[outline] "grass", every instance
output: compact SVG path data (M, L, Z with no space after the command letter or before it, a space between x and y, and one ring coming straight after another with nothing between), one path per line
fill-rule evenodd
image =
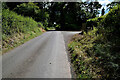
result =
M113 40L109 41L108 40L103 34L97 34L98 30L97 28L93 28L95 29L88 32L89 33L84 33L84 35L81 35L77 34L73 36L71 41L69 42L68 46L70 54L71 61L72 65L74 68L74 70L77 76L77 78L102 78L100 79L111 78L115 79L118 78L120 76L119 72L120 68L119 69L120 63L119 64L120 57L119 59L120 54L119 53L119 49L118 49L115 47L119 44L115 43L117 44L114 43L114 47L113 44L114 40L116 41L117 40L113 37L115 39ZM120 39L117 39L118 41L118 43ZM117 60L119 61L116 61Z
M106 15L99 17L87 20L87 27L92 27L90 28L94 30L88 30L88 32L81 35L78 34L74 36L73 37L71 41L68 45L72 64L73 64L75 72L76 72L77 76L77 78L97 78L106 79L106 78L119 79L120 75L119 73L120 69L120 33L120 23L119 25L120 19L120 14L119 16L120 10L120 5L116 5L114 8L109 11Z
M22 44L23 44L31 39L32 39L42 34L43 33L40 28L36 29L35 33L34 31L30 31L27 33L18 33L11 36L9 36L5 37L5 39L1 42L3 43L2 54L3 54L15 48L16 47L17 47Z
M47 30L55 30L55 28L53 27L47 27Z
M81 35L77 34L73 36L72 40L68 45L71 56L71 61L73 65L76 75L77 73L77 78L100 78L102 74L97 74L101 71L103 70L97 66L93 64L93 61L95 57L92 55L87 53L88 49L90 49L96 44L92 43L96 40L97 36L96 37L94 33L90 34L91 33L85 35Z
M45 32L44 27L41 22L37 22L31 17L27 17L20 15L19 15L13 11L12 11L8 9L3 9L2 12L2 54L3 54L11 50L20 45L33 38L40 35L44 32Z

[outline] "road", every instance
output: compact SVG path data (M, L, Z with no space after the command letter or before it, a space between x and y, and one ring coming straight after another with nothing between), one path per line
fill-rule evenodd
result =
M37 37L31 40L20 46L9 52L4 54L2 58L2 77L5 78L71 78L71 74L70 63L68 60L67 52L66 49L65 44L71 36L79 32L72 32L52 31L48 31Z

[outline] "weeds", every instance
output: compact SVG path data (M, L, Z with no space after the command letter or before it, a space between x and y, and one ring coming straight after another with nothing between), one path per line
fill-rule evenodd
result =
M101 34L99 34L97 33L98 29L96 28L94 28L94 29L88 32L89 33L84 33L84 35L81 35L77 34L74 36L73 36L72 40L68 45L71 56L71 61L74 67L74 69L77 75L77 78L102 78L100 79L111 78L115 79L118 78L120 76L119 73L120 68L119 67L120 63L119 62L120 59L119 58L120 54L119 56L119 51L115 50L114 45L113 47L113 42L112 42L113 40L108 42L104 41L107 39L103 39L106 37Z
M4 53L20 45L33 38L40 35L41 34L46 30L42 29L45 27L43 26L42 23L34 21L33 19L29 17L25 17L17 14L17 13L14 12L9 10L10 9L3 9L2 16L2 48L3 46L2 51Z

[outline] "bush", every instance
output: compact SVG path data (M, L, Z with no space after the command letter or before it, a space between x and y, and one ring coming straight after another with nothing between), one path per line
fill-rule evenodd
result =
M27 3L25 3L18 5L17 6L14 10L19 14L26 16L32 16L36 15L39 11L39 7L37 6L35 6L37 5L31 2Z
M45 28L41 22L38 22L38 27L40 27L44 29L45 29Z
M104 19L106 15L103 16L99 17L97 17L92 19L88 19L86 25L88 27L93 28L93 26L98 27L99 22L103 19Z
M119 75L120 67L120 34L119 36L120 32L120 5L118 5L111 9L109 13L103 16L87 20L87 25L88 25L94 29L83 34L82 37L78 36L77 37L75 36L74 35L73 40L68 46L71 54L71 58L76 72L78 77L81 78L89 77L96 78L101 78L105 79L106 78L119 79L120 73ZM96 28L93 27L94 25Z
M119 55L120 57L119 51L120 47L119 47L120 45L118 44L113 43L113 40L109 41L106 39L105 38L103 34L97 34L98 30L97 28L93 28L93 30L89 31L87 32L89 33L84 33L84 35L82 35L82 36L78 34L73 37L71 42L70 42L68 46L69 48L69 50L71 54L71 62L73 63L74 67L76 73L78 78L104 78L102 79L107 78L111 78L115 79L119 77L120 76L119 72L120 68L119 65L120 67L119 59L120 61ZM118 40L117 42L119 42ZM120 38L119 39L120 41Z
M110 32L114 34L119 34L120 32L120 26L119 28L120 24L120 14L119 16L120 12L120 5L116 5L118 6L112 7L114 8L110 10L106 15L99 17L87 20L87 27L93 27L93 26L97 27L101 28L99 27L104 27L104 29L108 32Z
M29 2L30 3L25 3L18 5L17 6L17 7L13 10L19 14L26 16L30 16L31 17L35 20L39 22L40 21L44 22L49 16L47 12L44 11L46 10L43 10L39 9L39 8L35 3Z
M2 12L2 28L3 34L8 35L13 35L11 34L22 32L20 33L25 33L29 31L31 31L36 27L38 26L38 23L31 18L29 17L24 17L20 15L16 15L18 14L12 11L7 10L9 9L4 9Z
M3 9L2 12L3 10L2 15L2 44L3 42L2 47L2 49L3 53L7 52L9 50L18 46L31 39L38 36L44 32L45 30L43 29L44 27L41 22L36 22L33 18L29 17L25 17L17 14L17 13L14 12L9 10L10 9Z
M1 4L0 2L0 6L2 4L2 9L7 9L8 8L5 2L2 2Z
M120 14L119 16L120 12L120 5L116 5L118 6L113 7L113 9L111 9L104 19L99 23L101 25L99 26L104 26L105 29L108 29L108 32L119 32L120 30Z

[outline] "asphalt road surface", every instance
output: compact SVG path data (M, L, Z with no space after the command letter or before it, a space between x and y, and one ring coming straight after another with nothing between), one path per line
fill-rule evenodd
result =
M66 48L65 46L67 42L70 38L73 35L80 32L70 32L52 31L48 31L37 37L31 40L20 46L9 52L4 54L2 58L2 77L5 78L71 78L71 74L70 63L68 60L68 58Z

